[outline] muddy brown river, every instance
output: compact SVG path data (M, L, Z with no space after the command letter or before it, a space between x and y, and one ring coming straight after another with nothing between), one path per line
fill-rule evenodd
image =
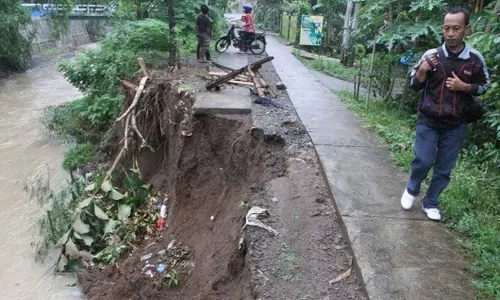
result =
M64 181L65 175L60 165L66 147L50 140L42 134L39 118L44 107L69 101L79 96L79 92L69 84L57 70L55 62L28 71L5 80L0 80L0 102L2 106L0 113L0 273L0 300L21 299L41 299L62 300L83 299L76 285L76 278L71 275L56 275L53 270L54 257L47 258L43 263L35 261L35 251L31 246L38 234L37 222L42 211L35 201L31 201L23 189L27 179L41 168L49 168L54 186Z

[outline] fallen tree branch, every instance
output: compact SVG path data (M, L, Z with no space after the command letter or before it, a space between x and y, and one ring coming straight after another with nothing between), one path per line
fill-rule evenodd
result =
M141 140L141 148L147 145L147 143L146 141L140 132L137 127L136 120L136 109L134 108L131 115L131 124L133 129Z
M150 77L150 75L147 69L144 61L143 58L140 57L136 60L138 60L138 64L140 65L141 69L142 72L144 77Z
M206 86L206 90L210 90L215 87L219 86L231 80L237 76L245 72L245 70L249 70L258 69L261 65L274 59L274 57L270 56L255 62L247 65L243 67L233 71L224 76L221 77L211 82L209 82Z
M122 147L118 155L115 159L111 167L108 171L104 179L104 181L108 180L110 178L112 173L119 163L124 155L126 151L125 147ZM126 142L127 144L129 143L127 142Z
M123 86L128 89L135 90L135 94L133 100L131 104L127 109L115 122L119 122L125 118L124 131L124 137L120 143L124 143L121 148L111 167L107 172L104 180L108 180L118 165L128 149L128 146L132 139L129 136L129 131L130 125L137 136L141 141L141 148L147 145L147 143L137 126L136 113L136 107L143 92L146 83L149 78L149 73L147 69L143 59L139 57L137 60L141 68L143 75L140 80L140 83L138 87L131 83L125 80L120 80Z
M129 107L116 121L117 122L121 121L124 118L130 113L137 104L144 89L146 82L148 79L148 77L142 77L140 81L140 83L133 100L131 105Z
M125 124L124 142L124 147L126 151L128 148L128 139L129 127L131 115L129 114L126 119Z
M132 83L126 80L120 80L121 83L124 88L127 89L134 91L134 93L137 91L138 87Z

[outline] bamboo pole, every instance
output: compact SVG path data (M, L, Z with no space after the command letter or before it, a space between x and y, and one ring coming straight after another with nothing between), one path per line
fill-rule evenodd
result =
M370 100L371 93L372 81L373 67L375 55L376 46L376 42L375 39L372 48L372 54L371 58L369 74L369 78L368 93L366 99L366 105L368 108L368 104Z

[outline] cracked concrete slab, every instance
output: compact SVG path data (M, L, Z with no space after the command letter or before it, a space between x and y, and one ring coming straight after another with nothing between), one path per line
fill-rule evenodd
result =
M364 218L356 217L343 217L359 267L363 271L363 278L372 299L404 300L413 299L474 299L474 294L470 288L469 280L465 270L467 263L450 233L443 229L441 224L426 221L416 220L379 218L369 217Z
M469 276L464 270L467 266L460 246L456 244L453 235L441 224L428 221L417 207L408 212L402 210L399 203L400 197L405 187L408 176L393 164L390 153L380 139L364 128L361 120L348 110L331 91L350 89L351 85L338 80L329 81L327 77L318 78L290 53L290 50L278 42L275 37L270 36L268 40L267 53L275 57L273 62L278 74L285 85L300 118L308 131L315 146L333 194L335 202L344 223L369 296L372 300L401 299L407 300L442 299L474 299L474 293Z
M407 177L395 167L386 149L382 145L370 144L370 147L361 148L357 147L342 147L315 145L320 157L337 206L341 215L350 216L383 216L389 218L416 219L425 219L424 215L417 209L406 212L401 209L399 202L400 197L404 189Z
M196 100L193 106L193 113L196 114L251 114L251 102L250 93L247 88L237 87L224 89L218 91L206 91L196 94Z

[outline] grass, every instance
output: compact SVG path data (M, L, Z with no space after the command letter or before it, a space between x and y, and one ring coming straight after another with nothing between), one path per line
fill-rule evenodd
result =
M284 244L283 244L281 249L280 258L282 263L286 270L287 275L283 276L286 281L293 281L294 278L298 267L298 263L293 250L288 245Z
M357 70L354 68L347 67L341 64L339 60L334 58L324 57L313 59L314 60L307 59L299 55L298 50L294 49L293 53L301 62L307 66L312 69L343 80L354 82L355 75L357 74Z
M479 291L478 299L500 299L500 171L496 168L490 168L486 165L478 162L476 153L472 150L464 149L461 153L453 172L450 184L440 198L440 205L446 218L446 224L459 233L459 239L469 252L472 262L469 270L474 276L473 283ZM393 105L377 100L370 103L367 107L364 101L356 101L349 92L341 92L337 94L345 104L364 120L367 127L382 137L388 145L396 164L408 172L413 156L413 147L415 135L415 116L410 117Z
M78 169L76 167L83 165L88 162L91 158L94 150L91 144L86 143L84 144L75 144L66 151L62 165L64 169L69 171Z

